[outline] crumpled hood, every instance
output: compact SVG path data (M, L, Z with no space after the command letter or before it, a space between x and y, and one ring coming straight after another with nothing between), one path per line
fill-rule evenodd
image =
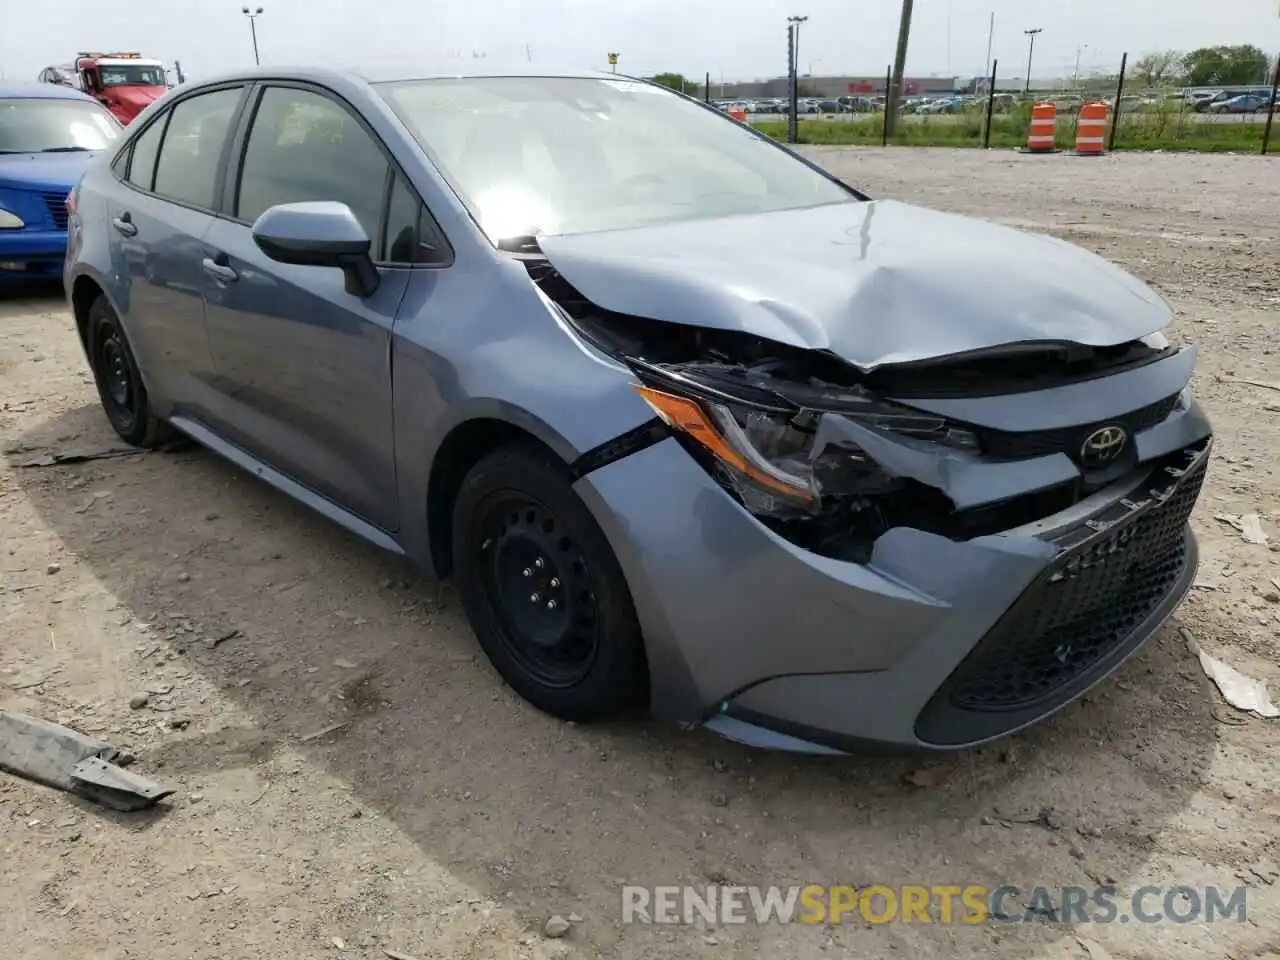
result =
M1166 326L1172 310L1151 288L1101 257L1057 239L888 199L575 235L541 235L537 241L548 260L580 293L604 309L663 321L750 333L801 348L828 350L861 369L953 355L1015 343L1064 341L1099 347L1131 341Z

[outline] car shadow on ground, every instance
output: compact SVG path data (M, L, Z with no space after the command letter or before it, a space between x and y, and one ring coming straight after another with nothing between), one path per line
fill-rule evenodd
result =
M750 751L700 733L681 733L643 720L595 727L565 724L538 713L506 688L479 652L451 587L420 583L401 565L204 450L195 449L62 466L15 469L17 481L47 526L169 654L224 690L249 724L205 730L198 721L163 748L139 751L138 769L197 774L231 766L264 764L287 741L349 784L364 804L385 814L432 859L529 918L569 909L614 919L622 884L790 883L1100 883L1134 876L1151 853L1155 833L1182 814L1208 769L1218 733L1190 662L1170 627L1106 686L1046 724L1002 743L938 761L875 758L819 759ZM97 407L85 405L29 431L8 458L15 467L38 452L120 446ZM638 931L603 925L592 932L600 950ZM1054 937L1052 928L1036 923L1026 936Z

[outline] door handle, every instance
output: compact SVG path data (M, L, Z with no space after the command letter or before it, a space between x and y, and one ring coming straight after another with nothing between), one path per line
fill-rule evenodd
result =
M113 227L121 234L127 237L131 237L136 235L138 231L136 226L132 221L130 213L126 211L112 220Z
M237 272L227 264L217 262L217 259L207 257L202 260L202 267L205 273L217 280L226 283L235 282L238 278Z

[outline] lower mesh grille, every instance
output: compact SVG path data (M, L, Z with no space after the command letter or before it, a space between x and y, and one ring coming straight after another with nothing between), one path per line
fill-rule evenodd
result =
M1166 471L1182 481L1158 503L1161 492L1149 487L1145 494L1158 500L1146 510L1130 509L1131 517L1101 530L1073 531L1080 543L1065 550L1047 567L950 676L922 714L918 728L922 739L952 743L949 727L976 713L1045 711L1088 671L1123 651L1139 627L1162 603L1184 574L1187 558L1186 525L1204 481L1205 459L1200 459L1192 472Z

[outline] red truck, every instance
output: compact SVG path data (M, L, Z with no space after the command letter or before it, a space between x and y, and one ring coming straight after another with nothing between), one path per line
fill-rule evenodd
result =
M164 64L158 60L146 59L136 52L103 53L81 52L72 64L48 67L40 73L39 80L80 89L103 104L123 124L127 124L168 89Z

